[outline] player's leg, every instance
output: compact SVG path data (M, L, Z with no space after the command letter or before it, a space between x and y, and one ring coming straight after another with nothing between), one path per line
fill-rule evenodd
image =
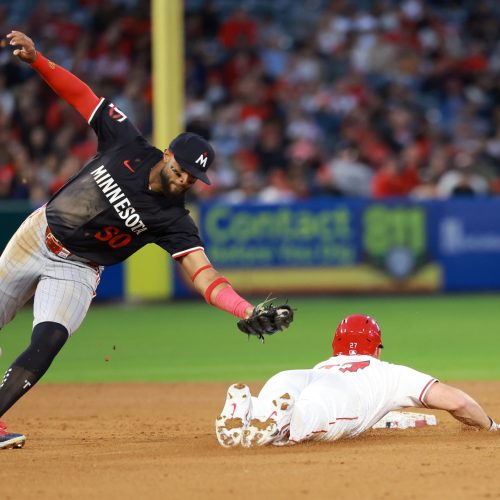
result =
M67 261L55 256L46 267L45 271L37 287L34 299L34 317L33 326L45 322L53 322L63 325L67 330L70 337L79 327L87 313L99 283L101 270L78 262Z
M288 431L295 398L299 396L301 392L308 382L309 375L307 370L292 370L279 373L269 379L260 392L258 397L254 399L252 418L243 433L242 446L246 447L259 446L270 444L276 444L288 441Z
M320 400L306 396L296 401L294 407L290 422L290 429L289 442L294 443L309 440L319 440L328 432L329 426L328 415L326 407Z
M43 209L39 209L29 216L18 229L11 239L0 257L0 329L12 320L18 311L34 294L36 286L45 266L45 249L44 230L46 226ZM20 356L7 371L0 385L0 416L23 394L26 379L24 369L17 367L17 362L23 362L26 358L26 354ZM0 422L0 449L13 448L21 448L25 442L25 436L7 431L5 423ZM33 350L37 350L37 333L35 332Z
M64 261L46 264L44 275L38 285L35 295L33 332L30 345L26 349L7 370L0 388L0 416L40 380L50 366L55 357L60 351L68 338L79 327L85 316L92 300L97 285L96 270L86 265ZM76 279L61 279L64 277Z
M37 282L44 268L44 241L42 233L40 210L27 218L14 234L0 257L0 329L12 320L20 308L33 296Z
M0 417L19 399L30 389L34 386L47 370L55 357L63 346L68 338L68 331L64 326L53 322L38 323L33 330L30 344L27 348L14 362L7 370L0 386Z
M348 415L343 410L351 399L339 388L335 384L328 376L310 383L301 393L295 402L290 422L290 442L295 443L310 440L333 440L338 438L343 431L346 421L337 419L339 411L344 415Z
M254 410L254 415L261 417L269 416L274 410L273 400L287 392L292 398L297 399L300 394L309 383L309 370L287 370L278 373L271 377L263 386L257 398L258 402Z

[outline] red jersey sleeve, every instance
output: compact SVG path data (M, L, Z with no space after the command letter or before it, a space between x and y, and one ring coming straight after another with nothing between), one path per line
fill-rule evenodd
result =
M37 52L37 58L31 65L53 90L57 94L73 107L88 121L99 104L100 100L86 84L70 72L44 57L40 52Z

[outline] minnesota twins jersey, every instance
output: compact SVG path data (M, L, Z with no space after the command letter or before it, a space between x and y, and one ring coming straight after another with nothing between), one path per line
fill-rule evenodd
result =
M125 114L106 99L102 99L88 121L97 134L98 142L97 154L49 200L46 210L48 224L53 234L68 250L81 257L86 258L100 265L111 265L122 261L148 243L157 243L175 258L193 249L204 248L197 228L184 205L184 198L155 193L149 189L149 175L151 170L163 157L162 152L151 145L129 121Z

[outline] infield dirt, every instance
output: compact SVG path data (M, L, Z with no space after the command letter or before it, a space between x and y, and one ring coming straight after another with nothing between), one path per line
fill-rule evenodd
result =
M1 500L106 499L324 499L463 499L500 498L500 433L468 431L444 412L432 412L438 416L438 426L416 429L371 431L355 440L332 443L309 443L291 447L269 447L253 449L222 449L214 436L214 421L224 402L227 384L138 384L40 385L18 403L5 417L12 431L26 433L28 442L23 450L0 450L0 496ZM500 381L490 382L453 382L476 398L494 418L500 419ZM261 384L249 384L254 394Z

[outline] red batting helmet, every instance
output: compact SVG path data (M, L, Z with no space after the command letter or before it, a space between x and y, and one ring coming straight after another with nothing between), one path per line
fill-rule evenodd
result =
M354 314L343 319L337 327L332 344L334 356L341 355L367 355L374 356L378 348L383 348L380 328L375 320L368 315Z

